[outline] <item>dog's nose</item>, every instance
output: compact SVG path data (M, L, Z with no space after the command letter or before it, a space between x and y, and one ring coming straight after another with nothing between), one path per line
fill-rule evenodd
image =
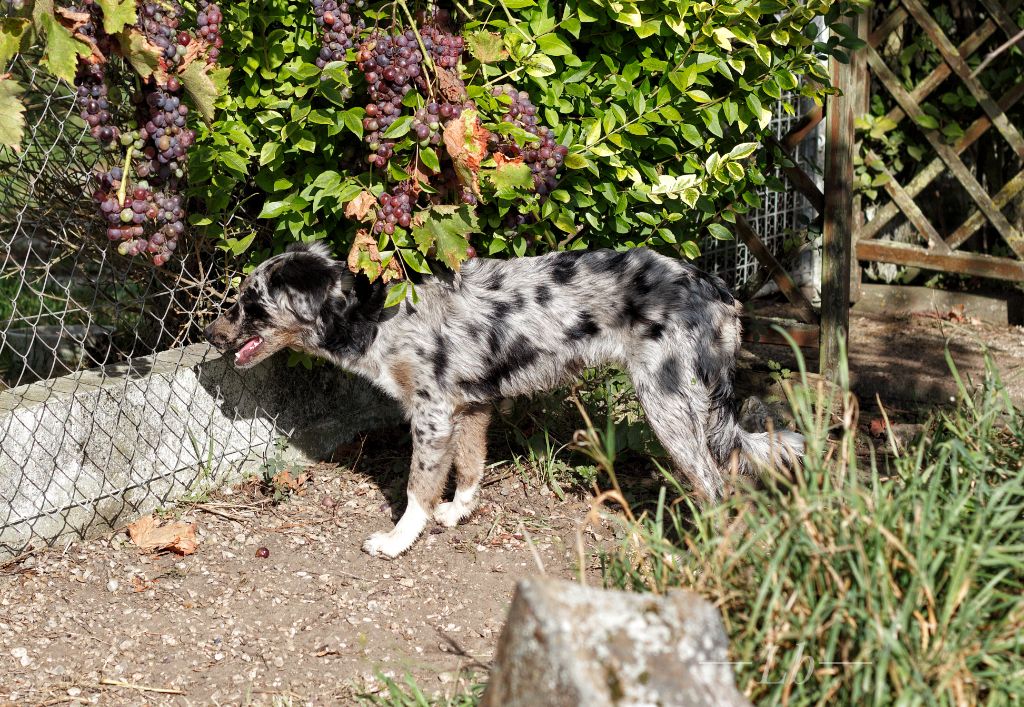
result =
M210 344L219 349L226 343L226 337L223 335L216 332L213 327L213 323L204 328L204 336Z

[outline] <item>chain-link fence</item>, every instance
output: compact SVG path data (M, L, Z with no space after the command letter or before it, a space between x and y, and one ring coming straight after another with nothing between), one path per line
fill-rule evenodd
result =
M21 151L0 149L0 263L0 556L22 553L30 544L84 536L95 529L115 527L137 514L166 504L205 476L212 483L256 450L271 450L279 431L297 418L295 394L274 399L274 371L241 378L202 345L200 322L221 305L229 262L195 237L184 237L172 263L162 268L119 256L97 222L90 172L101 156L78 114L72 88L38 68L38 57L21 55L7 68L26 89L26 131ZM749 219L771 250L781 255L786 239L800 236L808 218L808 205L792 194L764 194L764 208ZM702 263L738 287L752 278L757 264L743 245L717 241L705 254ZM807 149L799 155L806 168L818 156ZM776 130L784 134L790 118L780 112Z

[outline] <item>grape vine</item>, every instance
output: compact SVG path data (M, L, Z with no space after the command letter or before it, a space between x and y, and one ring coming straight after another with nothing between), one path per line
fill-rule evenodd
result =
M505 111L497 119L514 127L520 143L508 134L491 133L483 127L477 105L470 99L461 75L461 59L467 47L447 10L435 8L412 15L403 0L392 2L391 26L379 24L364 31L364 20L356 16L363 3L311 0L315 21L321 32L321 50L315 64L323 71L328 64L353 58L366 84L363 136L371 179L382 186L371 207L346 209L346 214L364 222L376 245L371 249L365 236L357 236L353 249L365 249L363 258L352 256L349 260L372 276L401 277L406 265L415 267L423 262L410 251L438 258L453 267L475 251L461 233L461 251L455 240L443 244L423 226L428 209L442 209L434 213L450 214L453 208L470 209L462 219L476 220L473 208L484 195L478 182L482 162L493 156L500 166L518 165L521 185L541 202L555 189L568 148L558 144L553 133L538 121L538 112L526 95L507 85L493 89ZM529 215L510 205L504 224L512 229L526 223Z
M186 209L182 192L185 182L188 151L195 141L195 132L189 126L190 109L185 100L185 71L196 61L207 67L215 63L223 43L220 33L221 13L218 4L204 0L197 4L196 29L184 28L185 10L179 1L138 2L133 17L120 32L108 33L103 11L96 0L86 0L64 8L62 15L75 22L75 35L95 49L90 56L80 57L75 78L77 107L91 134L108 153L108 166L96 169L93 198L107 224L106 234L122 256L147 255L155 266L162 266L172 257L185 230ZM142 55L151 62L149 73L138 77L132 97L132 115L118 116L110 103L106 69L108 57L115 53Z

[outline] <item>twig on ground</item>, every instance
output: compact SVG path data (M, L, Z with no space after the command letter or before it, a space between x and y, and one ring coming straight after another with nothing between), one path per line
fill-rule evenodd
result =
M116 687L146 692L153 692L163 694L186 695L184 691L174 688L163 688L143 685L121 681L110 680L102 677L96 685L101 686Z

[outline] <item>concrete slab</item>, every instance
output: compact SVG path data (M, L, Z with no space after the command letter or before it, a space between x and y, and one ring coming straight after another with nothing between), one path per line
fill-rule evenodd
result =
M30 543L54 543L104 533L152 510L172 504L198 485L220 485L256 468L279 450L282 439L289 442L288 454L307 461L323 457L359 432L400 421L397 407L365 382L330 366L288 368L280 356L242 373L206 345L195 345L116 365L0 391L0 559L23 551Z

